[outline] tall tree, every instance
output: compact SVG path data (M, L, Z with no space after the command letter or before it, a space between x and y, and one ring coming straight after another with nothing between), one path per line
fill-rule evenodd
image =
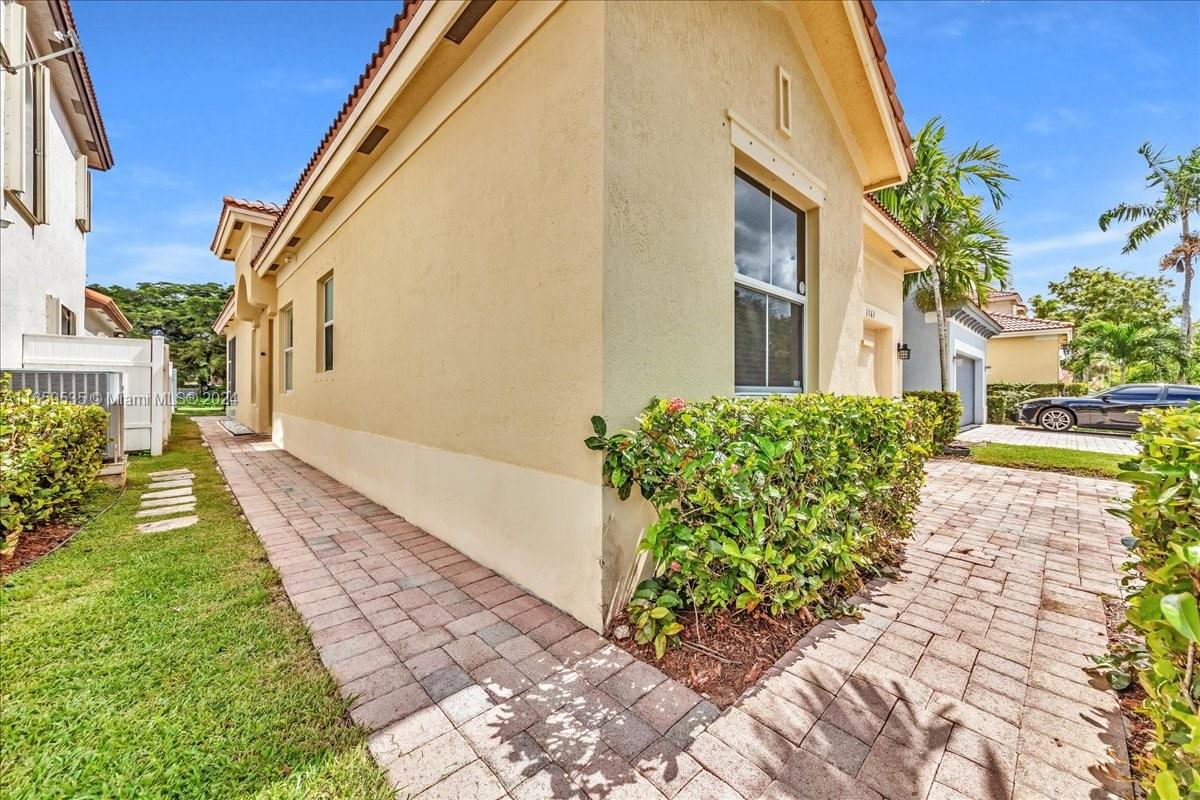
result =
M1172 328L1150 326L1134 322L1115 323L1105 320L1093 320L1084 324L1078 333L1073 349L1091 361L1099 357L1105 357L1116 367L1117 375L1115 383L1123 383L1130 367L1134 365L1145 364L1154 367L1146 373L1154 378L1175 377L1184 366L1186 360L1177 331Z
M1085 267L1075 266L1062 280L1049 282L1047 296L1035 295L1030 299L1030 305L1036 317L1071 322L1077 330L1091 320L1102 320L1115 323L1134 322L1153 327L1169 326L1179 310L1172 306L1168 295L1173 289L1173 281L1164 277L1138 276L1101 267Z
M143 337L162 335L171 348L171 359L178 371L181 384L208 387L214 379L224 375L225 349L223 339L213 331L211 326L219 314L229 293L229 287L215 282L194 284L158 282L138 284L136 288L95 285L91 287L112 297L133 324L132 336Z
M1180 228L1180 242L1175 250L1177 258L1165 258L1162 265L1166 269L1173 269L1183 274L1183 283L1180 322L1183 343L1191 343L1192 336L1190 295L1194 271L1194 258L1197 248L1190 230L1191 214L1200 214L1200 146L1194 147L1187 156L1164 157L1162 148L1156 151L1145 141L1137 151L1146 161L1149 171L1146 177L1146 186L1159 194L1152 203L1122 203L1103 213L1097 221L1101 230L1107 230L1113 222L1136 222L1127 235L1123 253L1133 252L1155 235L1177 224Z
M993 209L1000 209L1006 196L1005 185L1013 179L995 146L975 144L954 155L945 151L946 126L938 116L927 121L913 140L915 166L905 184L876 192L877 198L888 210L932 247L937 258L932 268L906 279L906 292L923 290L930 295L937 320L941 385L943 392L952 390L946 306L973 297L984 297L989 288L1006 285L1009 269L1007 240L994 216L984 213L984 198L967 190L977 186L984 190Z

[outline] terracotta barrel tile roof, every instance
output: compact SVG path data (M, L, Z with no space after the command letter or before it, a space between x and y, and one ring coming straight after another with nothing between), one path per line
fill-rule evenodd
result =
M63 57L70 67L81 99L85 107L87 120L95 138L96 149L103 171L111 168L114 161L93 85L84 55L81 37L79 49ZM78 32L68 0L50 0L48 6L57 27L61 30Z
M133 328L132 324L127 318L112 298L96 290L85 287L85 307L90 308L96 308L102 310L121 328L127 333L131 332Z
M987 302L1012 299L1021 300L1020 294L1014 291L989 291L987 297Z
M252 261L257 262L287 213L292 207L302 189L323 156L376 76L380 67L393 50L424 0L405 0L401 14L397 14L343 105L300 175L286 202L279 212L279 217Z
M1003 332L1049 330L1072 329L1073 325L1069 322L1017 316L1008 314L990 312L990 316L998 322Z
M272 202L239 198L227 195L223 199L223 206L222 211L218 218L218 223L210 247L210 251L217 246L217 240L219 236L226 208L230 207L277 216L281 213L282 207Z
M934 250L915 233L905 225L893 214L885 207L883 206L875 196L871 194L864 195L869 203L882 213L899 230L916 245L923 251L932 257L936 257Z
M875 56L875 60L884 84L894 122L899 133L909 168L916 164L912 150L912 139L904 118L904 112L896 91L896 81L886 60L886 45L876 23L877 13L872 0L859 0L860 6Z

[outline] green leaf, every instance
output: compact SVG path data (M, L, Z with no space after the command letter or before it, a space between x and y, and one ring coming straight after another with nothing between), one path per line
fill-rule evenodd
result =
M1180 796L1178 786L1176 780L1169 770L1162 770L1156 777L1153 784L1156 800L1180 800Z
M652 618L657 619L661 619L667 616L671 612L667 608L660 606L656 606L655 608L651 609L649 613Z
M584 442L587 447L592 450L599 451L605 449L605 440L599 436L593 436L585 438Z
M1195 596L1189 593L1177 593L1163 596L1160 602L1160 608L1165 619L1175 630L1194 643L1200 644L1200 614L1197 609L1197 602Z
M661 632L669 637L677 635L684 630L684 625L675 621L663 627Z
M665 654L667 640L665 635L660 632L654 639L654 643L656 659L661 660Z
M606 434L606 424L603 418L598 415L591 416L591 423L594 431L597 437L604 437Z

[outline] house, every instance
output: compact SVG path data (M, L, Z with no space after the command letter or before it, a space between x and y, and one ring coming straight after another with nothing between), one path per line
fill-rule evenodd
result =
M89 335L99 337L125 337L132 331L132 324L111 297L91 288L84 288L85 306L84 328Z
M953 362L952 368L953 390L958 392L962 405L961 427L984 423L987 418L987 382L991 367L991 343L1001 330L1000 324L987 312L970 300L949 306L945 310L949 343L948 349ZM903 380L905 391L941 389L941 364L938 354L939 343L936 313L921 311L914 296L906 299L904 311L904 329L906 341L910 349L910 356L904 367Z
M234 291L214 327L228 338L233 416L289 451L598 629L623 602L637 570L636 544L651 513L647 503L621 502L602 485L598 456L583 446L592 414L628 426L650 398L816 391L897 395L903 385L897 348L903 340L902 276L930 265L931 253L865 195L906 179L911 144L871 2L438 2L409 2L392 25L283 205L226 198L211 249L233 265Z
M105 399L106 408L122 404L122 449L160 451L169 431L171 370L168 349L160 336L146 340L124 338L133 328L112 298L86 288L86 239L92 225L92 172L110 170L114 160L68 0L0 0L0 59L5 67L0 73L0 321L0 368L13 373L75 373L53 379L56 386L82 385L83 374L100 377L113 396ZM38 385L33 378L18 383Z
M1067 322L1034 318L1031 314L1018 292L990 292L987 299L987 312L1000 325L1001 331L990 340L988 354L991 367L988 373L988 382L1031 383L1060 383L1064 377L1061 367L1063 348L1072 340L1073 326Z
M21 366L23 333L84 335L86 250L86 236L91 227L91 172L111 169L113 160L83 51L76 48L66 55L0 74L0 118L3 130L0 176L3 198L0 207L0 367ZM13 67L71 47L75 28L69 4L63 0L36 2L0 0L0 34L4 63Z

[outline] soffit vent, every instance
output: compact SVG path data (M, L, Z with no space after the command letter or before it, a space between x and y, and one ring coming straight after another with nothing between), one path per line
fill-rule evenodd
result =
M333 200L333 197L328 195L322 195L314 205L314 211L321 212L325 210Z
M289 239L286 246L289 247L295 247L300 241L300 236L294 236Z
M892 249L892 253L899 258L906 258L906 255L902 252L896 249Z
M224 248L223 252L223 256L229 256L231 252L231 248Z
M364 154L370 154L376 148L379 143L389 132L387 128L377 125L369 132L357 149L357 152Z
M238 220L234 222L233 226L233 230L240 230L244 225L243 221Z
M495 0L471 0L447 32L445 38L457 44L461 44L493 4Z

